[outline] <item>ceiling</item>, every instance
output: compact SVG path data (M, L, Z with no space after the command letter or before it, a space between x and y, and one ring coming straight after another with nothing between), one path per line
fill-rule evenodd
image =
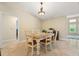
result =
M39 18L43 20L50 19L56 17L65 16L72 15L79 14L79 3L77 2L44 2L43 5L45 13L45 15L43 16L39 16L38 13L39 10L41 5L40 6L40 2L16 2L12 3L14 2L11 3L7 2L9 3L5 3L8 4L10 7L13 3L14 6L14 4L22 6L21 8L23 8L33 15L33 16L37 16L35 17Z

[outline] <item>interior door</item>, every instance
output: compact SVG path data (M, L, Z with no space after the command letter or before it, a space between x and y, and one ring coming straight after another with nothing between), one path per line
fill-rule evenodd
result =
M4 35L4 39L9 41L12 40L16 40L16 23L17 17L13 16L5 15L4 18L4 32L3 30Z

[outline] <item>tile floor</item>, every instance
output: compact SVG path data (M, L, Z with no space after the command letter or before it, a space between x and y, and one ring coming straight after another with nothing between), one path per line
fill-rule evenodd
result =
M52 48L51 51L48 45L49 50L48 48L47 52L46 54L44 48L43 50L42 48L40 52L42 53L39 55L44 56L78 56L79 54L79 43L78 45L79 41L77 40L59 40L61 41L57 41L57 42L52 44Z
M44 46L42 46L42 48L40 52L41 53L40 56L78 56L79 54L79 40L76 40L70 39L68 40L60 40L55 43L52 44L52 48L51 50L48 45L48 49L46 54L44 48L43 50ZM26 47L25 42L21 42L23 43L13 44L15 46L11 47L13 46L9 47L9 46L1 49L1 54L4 56L25 56L30 56L30 52L29 51L28 55L27 54L26 49L27 51ZM37 56L35 53L34 56Z

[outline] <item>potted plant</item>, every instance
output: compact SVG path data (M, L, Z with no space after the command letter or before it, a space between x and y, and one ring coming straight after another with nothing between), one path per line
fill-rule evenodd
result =
M43 33L47 33L47 31L43 29L42 31Z

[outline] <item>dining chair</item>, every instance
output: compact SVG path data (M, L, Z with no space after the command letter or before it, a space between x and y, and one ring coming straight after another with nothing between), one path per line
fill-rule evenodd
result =
M31 51L31 55L34 55L34 48L37 47L37 43L36 40L33 39L32 34L30 35L26 35L27 45L27 54L28 56L29 46L32 50Z
M55 43L57 38L57 31L55 31L54 35L52 37L52 43Z
M53 37L49 34L50 35L46 35L46 37L42 40L40 41L42 45L43 43L45 46L45 50L47 53L48 45L50 45L50 50L51 48L51 41L52 43L51 38Z

